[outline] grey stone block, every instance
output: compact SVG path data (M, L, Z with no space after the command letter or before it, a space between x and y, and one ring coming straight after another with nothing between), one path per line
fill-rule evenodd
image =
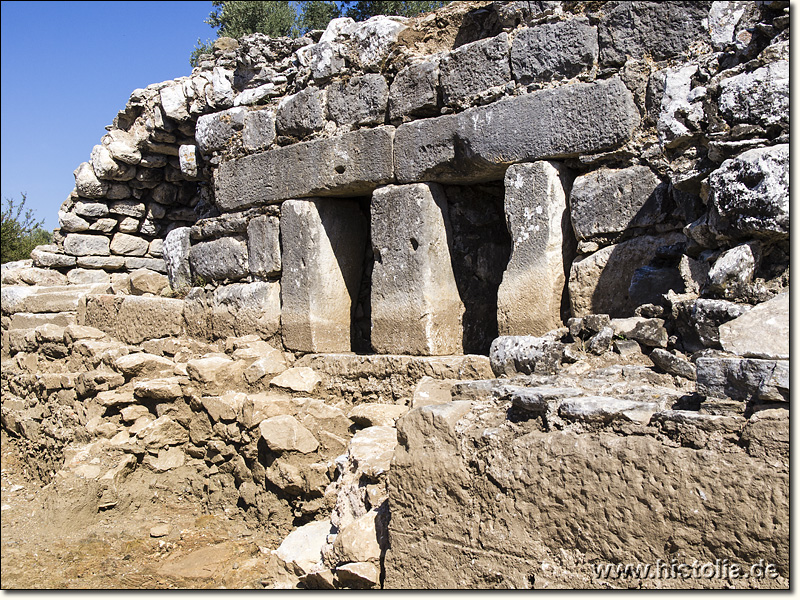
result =
M384 123L389 91L386 81L381 74L367 74L366 75L353 77L345 81L334 82L328 88L327 103L329 118L339 125L376 125Z
M459 114L417 121L400 126L395 137L395 162L398 182L427 181L466 183L496 179L502 176L509 164L570 156L614 148L629 139L639 120L639 114L630 92L618 78L593 83L565 86L498 101L488 106L470 109Z
M232 336L240 336L252 334L258 335L263 339L269 339L275 336L280 327L281 302L280 297L280 284L276 282L254 282L250 283L239 283L218 287L213 294L211 306L211 327L214 338L223 339Z
M738 401L789 401L789 361L733 357L735 358L698 358L697 363L697 392L709 398L728 398Z
M789 111L789 62L784 60L770 63L749 73L742 73L724 80L720 84L719 111L730 124L747 123L769 127L777 124L784 128L788 127Z
M187 227L179 227L169 232L165 238L162 248L162 252L168 275L170 286L173 290L187 289L191 287L192 281L189 261L190 237L191 228Z
M741 356L770 359L789 359L789 343L790 337L789 316L789 292L785 292L768 301L757 305L753 309L730 321L719 326L719 339L724 350Z
M522 336L500 336L493 341L490 351L490 360L493 372L498 376L504 375L511 376L521 373L526 374L546 375L555 373L559 368L564 352L565 345L548 337Z
M514 38L511 51L511 66L515 80L524 83L553 79L559 77L571 78L592 67L598 58L598 38L597 29L589 25L587 20L576 18L571 20L545 24L519 31Z
M433 116L439 114L439 60L431 60L406 67L397 74L391 86L389 94L389 114L392 121L398 120L405 116Z
M278 134L301 137L322 129L325 124L325 92L313 87L309 87L291 96L284 98L280 103L277 110L276 129Z
M202 242L192 245L189 251L189 260L193 274L208 280L241 279L249 274L247 249L244 241L237 238L230 237L217 240Z
M281 271L280 234L280 226L278 217L263 215L250 220L247 226L249 268L252 275L259 277L266 277L275 275Z
M463 348L462 318L464 309L456 283L448 247L449 223L446 196L438 184L415 184L403 186L387 186L374 191L371 207L371 236L375 262L372 276L371 305L372 328L371 343L376 353L391 354L442 355L461 353Z
M505 174L505 209L506 219L513 243L512 253L497 294L499 335L540 335L561 326L561 305L566 277L564 252L570 252L565 245L564 226L567 221L567 201L565 189L568 185L566 170L555 164L547 162L538 162L530 164L511 165Z
M440 66L441 71L440 78L445 104L454 104L493 86L502 85L511 80L511 69L509 59L510 44L508 34L503 33L493 38L480 40L461 46L443 57Z
M369 194L379 185L393 180L392 142L394 135L394 127L380 127L375 129L361 130L332 138L300 143L222 163L215 176L216 201L222 210L229 211L251 206L278 202L286 199L325 195L354 196Z
M702 1L651 2L647 1L633 2L621 1L606 4L603 9L605 16L599 24L600 63L604 66L616 66L624 64L628 57L639 59L647 55L657 62L680 54L687 50L690 44L699 40L710 40L706 25L712 2Z
M351 350L351 322L360 284L366 238L366 223L357 202L349 200L310 199L306 200L289 200L283 203L280 222L281 236L284 241L282 252L283 267L281 291L282 308L281 319L283 342L288 349L306 352L345 352Z
M249 151L260 150L267 148L275 139L276 135L276 131L274 114L268 110L250 111L245 115L242 136L243 145L245 149Z
M87 256L91 255L102 256L108 256L110 253L110 240L106 236L71 233L66 236L64 240L64 253L74 256Z
M749 150L732 159L727 160L708 177L709 228L715 233L736 239L745 239L755 237L766 239L789 239L789 144L781 144L774 146Z
M573 229L578 240L586 240L598 235L622 232L631 227L646 227L654 224L662 218L662 207L667 188L648 167L638 165L622 169L611 169L603 168L576 178L570 195L570 210Z
M207 154L216 151L222 150L228 146L233 138L242 130L247 112L244 108L239 107L215 113L198 117L195 133L195 140L200 151Z

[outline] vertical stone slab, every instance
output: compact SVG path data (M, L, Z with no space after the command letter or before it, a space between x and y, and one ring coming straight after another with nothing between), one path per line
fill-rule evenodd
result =
M169 232L165 238L162 248L163 258L165 262L170 285L173 290L186 289L191 288L192 280L189 259L189 250L191 245L190 236L191 227L178 227Z
M566 278L565 253L571 254L570 248L565 246L564 225L568 218L565 168L557 163L541 162L513 165L507 171L505 177L505 209L507 224L513 243L512 254L498 291L498 329L500 335L529 335L538 336L562 325L561 310Z
M366 239L366 223L357 202L350 200L307 199L303 200L288 200L282 204L280 226L282 243L281 314L282 333L284 345L291 350L306 352L345 352L351 350L351 323L352 309L360 283Z
M251 275L258 277L267 277L277 275L281 269L280 243L279 232L279 219L273 216L264 215L251 219L247 226L249 267Z
M438 184L412 184L401 186L392 185L377 189L373 194L371 209L371 237L375 262L372 276L371 307L372 322L371 343L377 353L394 354L436 355L459 354L463 348L462 318L464 311L452 267L448 241L450 227L445 193Z

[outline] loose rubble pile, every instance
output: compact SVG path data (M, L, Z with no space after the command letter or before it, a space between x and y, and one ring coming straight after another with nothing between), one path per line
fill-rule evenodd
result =
M175 476L206 510L231 510L268 531L274 547L267 567L271 585L310 587L599 587L589 568L593 562L651 561L677 556L771 561L788 578L789 222L788 161L788 2L466 2L414 19L376 17L361 24L342 18L298 41L257 35L219 40L189 76L135 91L77 176L52 246L36 248L30 260L2 266L3 427L23 445L41 477L63 489L92 490L92 510L115 510L131 500L139 471Z

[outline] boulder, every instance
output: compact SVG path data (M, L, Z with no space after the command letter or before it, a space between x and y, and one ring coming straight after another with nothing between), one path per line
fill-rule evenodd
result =
M270 339L277 333L280 326L281 307L280 303L281 287L278 282L263 282L258 281L250 283L238 283L219 287L214 290L211 300L211 310L210 321L214 338L224 338L235 335L255 334L264 339Z
M299 527L293 531L285 538L277 549L273 551L277 557L290 572L298 576L323 569L322 560L322 548L327 542L327 538L332 528L329 520L313 521Z
M169 402L174 401L184 396L181 385L181 380L177 377L170 377L172 378L148 379L134 383L134 395L138 398L159 401Z
M251 151L262 150L268 148L272 144L276 137L275 116L273 112L269 110L260 110L247 112L244 119L244 126L242 132L242 142L245 150Z
M375 479L390 469L391 463L397 443L397 431L394 427L374 426L356 432L350 441L348 448L348 456L354 463L358 470L368 477Z
M192 285L192 280L189 260L190 238L191 227L178 227L169 232L166 236L162 248L162 252L168 275L170 287L174 290L188 289Z
M751 72L746 72L722 80L719 85L719 98L718 105L720 114L732 125L745 123L765 127L779 125L784 128L788 128L789 112L789 62L785 60L770 63Z
M462 318L464 310L453 272L448 243L450 225L446 197L438 184L413 184L404 186L387 186L374 191L371 208L371 235L375 262L372 275L371 308L372 325L371 343L375 352L387 354L445 355L462 353Z
M313 434L291 415L279 415L264 420L259 424L260 435L270 450L277 453L290 452L299 452L305 454L313 452L320 446Z
M408 412L409 408L403 405L370 403L368 404L361 404L354 407L348 413L348 418L358 425L363 427L384 426L393 427L398 419ZM448 390L448 402L450 395Z
M202 153L207 154L225 149L242 129L247 111L243 108L233 108L228 110L206 115L200 116L197 121L195 132L195 139L198 147Z
M277 108L276 119L276 130L279 135L295 136L301 138L321 129L325 126L325 106L326 100L325 91L312 87L308 87L295 94L286 97L281 100Z
M86 256L90 255L97 256L108 256L110 253L110 243L109 238L99 235L69 233L64 240L64 252L73 256Z

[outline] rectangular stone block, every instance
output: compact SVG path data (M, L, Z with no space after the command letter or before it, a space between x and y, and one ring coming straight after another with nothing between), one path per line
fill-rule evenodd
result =
M291 350L309 352L332 352L351 351L351 323L361 279L366 238L366 223L357 202L350 200L305 199L283 202L280 224L283 243L282 254L283 266L281 292L282 305L281 322L284 345Z
M730 399L745 402L755 400L763 402L789 401L789 361L732 357L734 358L698 358L697 363L697 392L709 398Z
M94 235L71 233L66 236L64 240L64 252L70 255L77 256L84 256L91 255L106 256L110 254L110 239L101 235Z
M398 128L394 142L396 177L398 182L429 181L464 183L497 179L503 176L508 164L565 157L611 149L625 142L639 123L639 114L630 92L618 78L591 83L569 85L502 100L486 106L470 109L458 114L404 124Z
M189 260L193 275L211 281L229 279L241 279L249 274L247 248L243 239L227 237L216 240L200 242L192 245L189 251Z
M125 343L132 344L137 344L149 339L181 335L183 331L183 300L155 297L133 296L126 296L119 306L116 325L116 336Z
M339 125L376 125L384 123L389 91L386 81L381 74L372 73L364 75L353 77L346 81L335 82L328 87L327 104L329 118Z
M9 329L34 329L41 325L50 324L62 327L76 323L76 312L59 312L55 313L16 313L11 318Z
M407 115L420 116L433 116L439 113L439 60L431 60L421 63L408 66L399 72L392 83L389 94L389 114L392 121L398 120Z
M456 284L448 246L449 222L446 195L438 184L413 184L404 186L387 186L374 191L371 207L371 237L375 261L372 278L371 303L371 343L375 352L385 354L442 355L462 353L463 349L462 317L465 309Z
M111 292L110 284L90 284L88 285L47 286L3 286L2 293L2 312L6 314L23 313L46 313L69 312L77 310L80 301L85 295Z
M394 176L392 145L395 131L393 127L381 127L374 129L365 129L328 139L323 139L296 144L222 163L215 174L216 202L223 211L230 211L257 205L279 202L286 199L316 196L353 196L369 194L379 185L392 181Z
M255 334L266 340L273 338L280 328L281 310L280 284L276 282L254 282L252 283L239 283L219 287L214 291L211 301L211 327L214 338L224 339L230 336L241 336Z
M494 86L502 85L511 80L511 68L509 60L510 44L507 33L501 33L495 37L476 41L459 47L443 57L440 67L441 73L440 78L444 103L452 105L482 91Z
M541 335L562 325L561 309L568 267L574 255L574 242L570 236L566 192L570 183L565 167L549 162L512 165L505 175L505 209L507 225L513 241L512 253L498 292L498 329L500 335Z
M281 270L280 237L280 223L277 217L263 215L250 220L247 226L249 270L251 274L257 277L265 277L277 275Z

